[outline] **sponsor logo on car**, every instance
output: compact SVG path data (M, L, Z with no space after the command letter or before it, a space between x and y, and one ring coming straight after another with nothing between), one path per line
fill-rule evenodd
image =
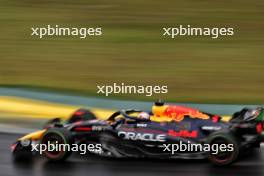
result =
M168 130L168 134L169 136L178 137L194 138L196 138L198 134L199 133L195 130L191 131L184 130L176 131L172 130Z
M178 122L183 120L184 118L184 116L189 116L190 118L205 119L209 119L209 116L206 114L199 112L198 110L186 107L178 106L169 106L165 109L164 114L164 115L173 119Z
M107 129L107 127L103 126L92 126L92 131L103 131Z
M203 125L202 130L207 130L212 131L219 130L223 127L219 126L204 126Z
M137 127L147 127L147 124L136 124Z
M154 135L156 134L146 133L139 133L131 132L119 131L118 134L118 136L124 139L131 140L136 140L134 141L139 140L144 141L161 142L165 142L166 140L166 135L162 134Z

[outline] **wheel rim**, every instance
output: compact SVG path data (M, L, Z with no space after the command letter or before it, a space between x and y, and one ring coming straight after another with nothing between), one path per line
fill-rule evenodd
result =
M235 152L233 151L218 151L218 153L216 154L210 153L210 158L214 161L218 163L225 163L232 160L234 157ZM217 144L219 147L221 144L225 144L227 146L229 144L233 144L231 143L227 140L223 138L219 138L214 140L213 140L211 144L211 146L215 144Z
M43 139L42 144L46 145L47 147L48 145L48 141L51 144L65 144L65 142L63 138L63 137L56 133L49 133L51 134L47 134ZM49 158L50 158L54 159L59 158L65 153L65 151L56 149L55 151L48 151L48 149L44 151L44 154Z

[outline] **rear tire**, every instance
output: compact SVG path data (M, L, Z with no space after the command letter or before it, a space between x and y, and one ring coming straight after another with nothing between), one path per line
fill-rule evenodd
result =
M220 131L218 132L212 133L208 138L208 139L207 143L210 144L210 148L211 147L214 145L218 145L218 149L221 144L232 146L232 151L230 146L229 146L227 151L218 151L217 155L211 152L208 153L208 160L215 165L223 166L225 165L229 165L236 161L239 155L240 149L239 144L239 140L229 131Z
M52 144L62 144L66 147L62 148L58 147L58 149L51 151L47 150L43 151L43 155L48 159L52 161L62 161L67 159L71 154L72 153L71 148L74 141L70 133L70 132L63 128L49 128L44 134L41 140L41 144L46 145L47 147L48 143Z

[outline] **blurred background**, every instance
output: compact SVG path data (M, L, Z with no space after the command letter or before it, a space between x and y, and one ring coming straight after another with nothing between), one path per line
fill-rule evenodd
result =
M82 95L95 95L97 91L97 85L104 85L123 82L129 85L168 85L168 95L161 94L150 97L132 94L120 95L116 98L153 100L157 98L163 98L170 101L201 103L234 103L255 104L264 102L264 57L264 0L223 0L219 1L203 0L161 0L110 0L0 0L0 87L22 87L49 90L72 93ZM163 27L176 27L181 24L202 27L233 27L235 32L234 36L221 37L214 39L204 36L198 37L184 36L173 39L163 37ZM81 39L75 36L60 37L52 36L41 39L35 36L31 36L31 27L44 27L49 24L65 27L103 27L103 36Z
M100 116L105 117L114 110L124 108L151 109L152 101L159 98L178 103L225 116L242 109L247 104L264 104L264 0L103 0L0 0L0 165L1 175L54 175L60 173L67 175L87 175L87 171L92 175L112 175L116 176L133 175L173 175L178 174L196 176L212 175L220 176L233 174L239 176L251 175L258 176L264 176L263 153L255 152L248 158L232 167L211 167L207 161L188 161L120 160L105 160L105 158L87 158L83 161L76 157L65 163L51 163L41 159L26 162L19 164L13 162L9 148L11 143L17 140L21 135L42 128L49 118L60 117L66 119L77 109L81 107L89 108ZM168 85L168 94L155 94L151 97L133 94L114 95L109 98L96 94L98 85L113 85L114 82L129 85L161 86ZM51 36L40 39L36 36L31 36L31 27L47 27L47 25L65 27L102 27L103 35L84 39L74 36ZM209 36L183 36L172 39L162 36L164 27L176 27L180 25L190 25L194 27L219 27L234 28L234 36L224 36L213 39ZM240 105L218 105L222 103ZM112 100L116 98L128 101ZM198 103L215 103L210 105Z

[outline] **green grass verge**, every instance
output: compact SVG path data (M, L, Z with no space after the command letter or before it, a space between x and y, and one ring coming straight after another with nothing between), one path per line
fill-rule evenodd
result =
M73 92L84 95L96 95L96 85L103 85L123 82L130 85L168 85L169 91L168 95L156 95L152 97L125 95L117 98L127 98L152 100L159 98L182 102L225 103L264 103L264 78L263 74L264 64L264 35L263 31L264 25L264 1L258 0L235 0L231 1L227 0L217 1L205 0L201 1L193 0L182 1L178 0L167 0L161 1L143 0L103 0L99 1L93 0L57 0L51 1L41 0L37 1L31 0L0 0L0 23L1 27L0 40L0 85L14 85L46 88L54 90L62 90L68 92ZM96 38L80 39L73 37L49 37L41 40L31 36L30 27L43 26L52 25L86 27L102 27L104 35ZM181 24L188 24L203 27L234 27L235 35L231 37L221 37L217 39L212 39L208 37L180 37L174 40L162 37L162 27L175 26Z

